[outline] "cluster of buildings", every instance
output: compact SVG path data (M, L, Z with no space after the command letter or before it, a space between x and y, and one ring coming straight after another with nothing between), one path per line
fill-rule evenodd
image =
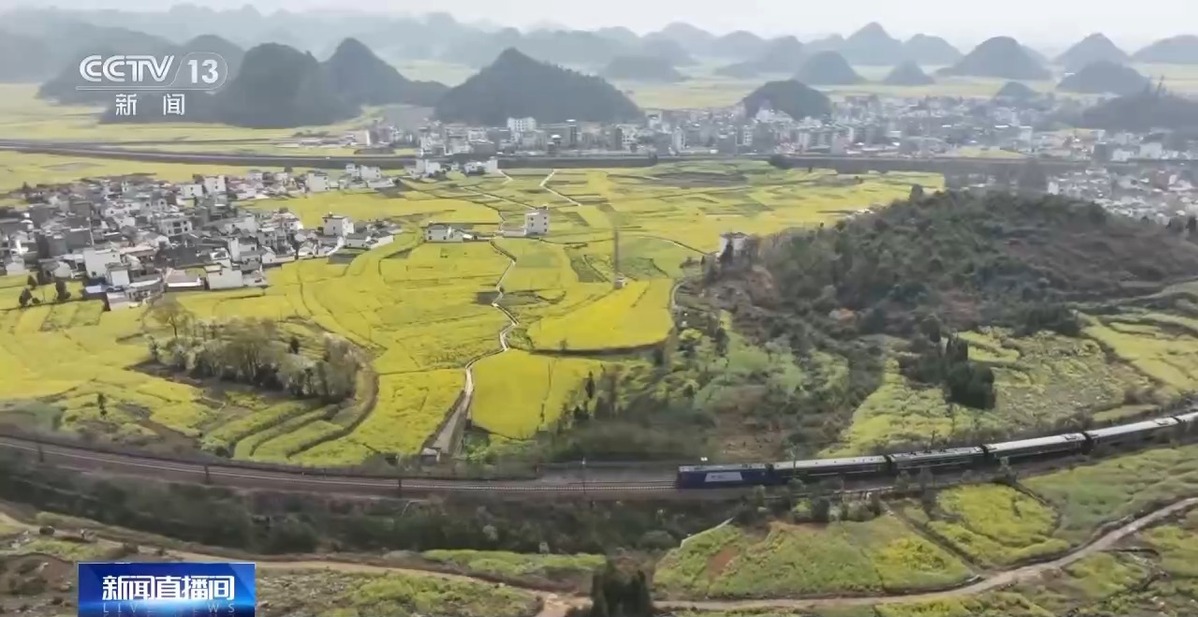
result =
M431 158L454 155L589 156L719 154L729 155L787 153L901 157L987 156L986 151L1004 151L1027 156L1107 161L1198 156L1194 146L1170 144L1168 138L1149 135L1112 135L1091 144L1073 143L1054 130L1056 118L1081 111L1083 104L1074 99L1044 96L1031 100L998 97L991 99L939 96L903 97L848 96L835 102L830 118L793 118L768 104L749 116L742 105L713 109L675 110L647 110L643 122L610 124L576 121L543 123L529 117L508 117L504 126L471 126L431 123L402 130L391 127L373 129L377 137L416 147L422 156Z
M548 207L541 206L525 212L521 225L502 224L496 235L502 237L540 237L548 234L549 230L550 213ZM472 231L452 224L434 222L425 226L423 230L423 238L426 242L439 243L449 243L490 239L489 235Z
M1100 167L1055 177L1049 180L1048 193L1092 201L1115 213L1165 224L1175 219L1198 215L1198 178L1193 171L1181 171L1165 169L1148 169L1132 174L1113 173Z
M273 211L240 207L237 201L285 197L340 188L394 186L394 180L383 177L376 167L349 165L342 177L329 181L327 174L315 172L299 177L286 172L250 172L244 177L216 176L195 177L192 182L170 183L139 176L89 180L66 185L24 189L29 206L0 219L0 272L10 275L32 275L42 280L83 279L87 298L103 299L110 309L128 307L169 290L225 289L267 286L263 269L306 258L324 257L343 250L367 249L390 243L401 228L388 222L363 223L330 212L316 229L307 229L299 217L285 208Z

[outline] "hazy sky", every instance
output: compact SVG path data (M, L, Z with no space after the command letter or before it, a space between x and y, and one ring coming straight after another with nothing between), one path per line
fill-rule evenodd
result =
M639 32L654 30L672 21L685 21L721 34L739 28L770 35L784 34L809 35L833 32L848 33L870 21L878 21L896 36L906 37L919 32L938 34L957 44L971 44L998 33L1014 36L1027 43L1045 46L1065 46L1092 32L1103 31L1121 46L1134 47L1163 37L1186 33L1185 27L1198 32L1198 0L1138 0L1134 3L1094 0L1001 0L993 3L964 0L836 0L830 3L799 0L462 0L440 3L423 0L357 0L350 4L340 0L252 0L261 10L319 8L345 9L349 5L368 11L421 13L444 9L464 21L488 20L506 25L524 26L547 21L579 29L621 24ZM163 10L173 3L168 0L52 0L48 3L65 8L117 8ZM191 0L197 4L219 7L239 7L247 0ZM18 0L0 0L0 5L29 4Z

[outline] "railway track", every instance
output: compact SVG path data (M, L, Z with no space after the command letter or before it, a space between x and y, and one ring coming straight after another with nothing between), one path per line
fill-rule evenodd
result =
M117 453L55 443L47 443L26 437L0 436L0 450L14 452L26 460L35 460L46 466L83 473L101 473L248 489L269 489L391 497L457 493L485 495L553 495L570 494L598 499L627 498L638 495L656 498L672 495L680 496L692 493L675 489L672 477L620 480L604 479L602 473L596 478L560 476L523 480L463 480L337 475L318 471L267 469L231 464L215 464L165 459L132 453Z

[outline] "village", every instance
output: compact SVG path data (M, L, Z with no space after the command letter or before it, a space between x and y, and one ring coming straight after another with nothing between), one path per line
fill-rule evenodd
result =
M298 174L288 171L248 171L245 176L194 176L191 182L169 182L142 175L87 179L69 184L21 188L27 206L0 214L0 274L26 276L35 284L81 279L84 299L103 300L107 311L134 307L167 291L223 290L267 287L266 269L295 261L363 251L391 243L404 229L397 223L381 220L360 221L331 211L323 216L317 228L307 229L299 217L284 206L273 210L243 206L259 200L290 198L333 191L397 190L402 187L397 178L384 175L377 166L349 164L338 178L319 170ZM422 160L405 171L410 179L440 179L451 171L474 175L499 173L496 160L455 165ZM500 228L499 233L513 238L548 234L549 212L544 206L527 212L522 225ZM426 225L421 236L425 242L461 242L483 238L456 226L433 222ZM22 305L41 300L23 293Z

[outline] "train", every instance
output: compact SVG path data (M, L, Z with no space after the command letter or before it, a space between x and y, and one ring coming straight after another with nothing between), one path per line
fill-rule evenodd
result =
M1014 464L1092 452L1097 447L1122 446L1169 440L1173 435L1190 433L1198 422L1198 402L1189 407L1187 413L1090 430L967 447L845 458L779 461L770 463L687 465L678 467L675 486L680 489L731 488L750 486L780 486L796 480L809 483L837 477L850 480L898 476L905 471L913 476L925 469L935 472L996 467L1003 463Z

